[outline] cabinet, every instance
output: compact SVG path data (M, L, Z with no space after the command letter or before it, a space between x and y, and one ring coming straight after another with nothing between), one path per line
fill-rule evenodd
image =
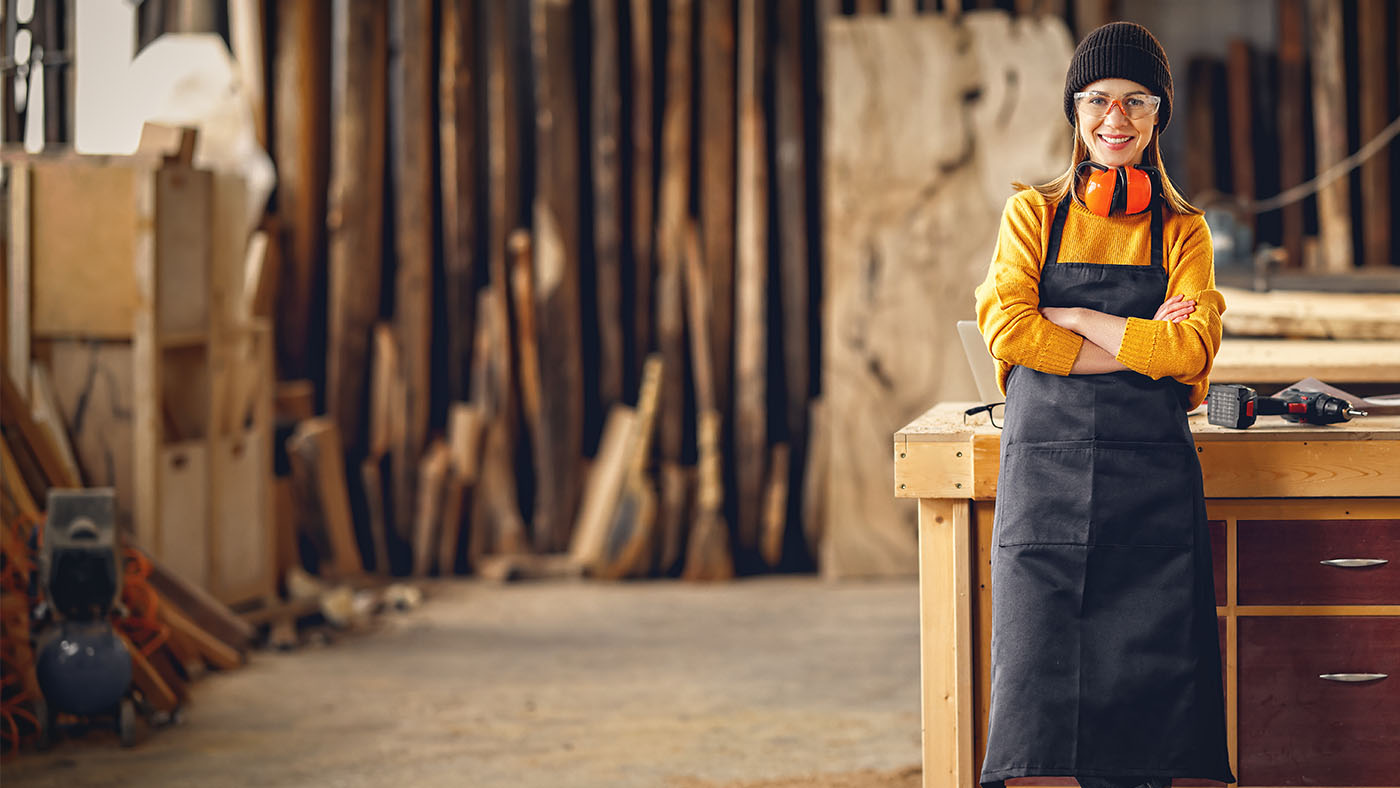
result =
M1191 423L1202 465L1213 552L1232 765L1242 787L1351 786L1400 786L1400 416L1374 417L1328 428L1291 425L1272 418L1246 431L1229 431L1192 416ZM975 786L986 735L991 623L990 568L1000 434L987 423L963 424L962 412L971 402L939 405L894 436L895 494L918 499L925 786ZM1028 786L1076 785L1072 779L1029 778L1009 783ZM1177 785L1211 785L1207 781L1177 780Z
M28 380L31 360L46 366L87 485L116 487L119 523L128 538L173 570L229 604L258 599L274 590L271 474L273 361L271 327L245 311L246 204L241 180L155 157L64 156L6 156L9 240L7 253L6 360L15 381Z

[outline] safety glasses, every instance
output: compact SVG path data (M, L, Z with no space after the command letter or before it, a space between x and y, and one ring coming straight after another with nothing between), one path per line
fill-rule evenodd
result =
M1095 91L1073 93L1075 105L1080 115L1085 118L1096 119L1106 116L1115 105L1127 118L1136 120L1156 115L1161 102L1161 97L1143 93L1135 93L1120 97L1115 97Z

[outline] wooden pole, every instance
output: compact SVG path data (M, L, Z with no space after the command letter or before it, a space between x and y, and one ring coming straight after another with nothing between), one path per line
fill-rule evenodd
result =
M629 362L628 380L639 381L644 362L651 350L651 339L655 197L655 152L653 135L655 84L652 65L653 47L651 0L630 0L631 20L631 127L632 168L631 177L632 201L631 253L633 290L633 352Z
M605 407L621 401L627 364L624 355L621 264L622 242L621 146L622 135L619 12L617 0L594 0L591 4L593 37L592 48L592 154L596 307L599 336L598 383L600 400Z
M478 146L476 119L481 105L477 42L478 3L474 0L443 0L441 7L441 52L439 62L439 129L441 198L447 349L446 376L448 399L459 402L467 397L474 332L476 285Z
M536 169L534 282L541 399L541 439L535 443L539 459L534 515L534 545L541 553L565 549L582 488L584 415L580 301L579 129L570 0L541 0L532 5L532 45L535 66L536 124Z
M1280 156L1280 189L1288 189L1301 184L1305 177L1304 113L1306 45L1304 27L1304 0L1279 0L1278 87L1278 127ZM1289 267L1301 267L1303 258L1303 202L1299 201L1283 207L1281 216L1283 245Z
M433 321L432 268L434 250L432 85L434 32L432 0L394 0L390 5L390 111L396 122L390 127L396 206L396 268L394 325L397 338L403 384L401 405L405 427L393 455L395 523L413 523L415 474L427 438L431 397L431 334Z
M307 376L309 347L314 295L324 242L328 161L328 40L329 0L307 0L303 2L275 4L277 40L273 58L275 82L273 139L278 175L278 206L285 235L277 313L277 329L280 376L287 379Z
M1387 64L1386 0L1358 0L1357 17L1359 52L1359 92L1360 138L1363 144L1381 132L1389 121L1388 98L1391 82L1395 78ZM1361 165L1362 235L1362 262L1368 266L1388 266L1392 261L1390 161L1394 148L1392 144Z
M698 105L701 165L698 169L700 197L701 244L705 271L710 289L708 329L711 333L709 345L713 356L715 407L723 415L728 415L731 396L731 364L734 315L736 131L735 88L735 0L706 0L700 3L700 101Z
M323 531L332 554L322 557L331 574L342 578L361 574L363 566L350 514L341 441L334 423L326 418L318 417L301 422L286 443L302 508Z
M1228 111L1230 126L1230 156L1232 165L1234 193L1237 198L1245 202L1253 200L1256 195L1253 128L1254 108L1252 104L1254 87L1252 75L1252 57L1249 44L1240 38L1229 41L1227 61ZM1251 216L1246 220L1252 231L1255 224ZM1238 250L1244 254L1253 250Z
M777 213L780 233L779 286L781 296L783 368L785 375L787 441L790 448L792 478L789 486L801 490L801 473L804 469L808 391L810 379L809 281L810 261L806 215L807 175L804 164L806 137L804 131L802 54L801 49L801 0L779 0L774 56L775 82Z
M738 62L739 126L738 142L737 211L734 412L734 457L736 482L737 544L752 550L758 543L760 502L766 463L767 427L767 280L768 276L767 231L768 208L762 76L764 29L764 4L756 0L740 0Z
M671 486L662 490L663 510L658 513L658 526L663 535L681 527L678 521L685 515L674 506L684 498L675 488L685 477L665 469L679 464L684 440L685 395L684 391L685 357L682 291L684 234L687 222L690 187L691 82L694 45L693 5L691 0L670 0L666 71L667 87L662 133L662 171L658 210L658 266L656 307L658 348L664 360L660 402L657 414L658 454L662 463L662 484Z
M327 216L329 304L326 373L326 409L349 447L359 444L365 397L370 338L379 311L381 268L381 235L383 204L387 45L383 4L375 0L335 0L332 10L331 139L333 144Z
M1347 123L1345 69L1343 50L1343 10L1341 4L1330 0L1308 0L1308 23L1312 64L1312 84L1316 146L1316 169L1321 174L1347 156ZM1322 188L1317 196L1320 243L1320 267L1328 272L1343 273L1353 270L1352 233L1349 192L1349 176L1345 176Z

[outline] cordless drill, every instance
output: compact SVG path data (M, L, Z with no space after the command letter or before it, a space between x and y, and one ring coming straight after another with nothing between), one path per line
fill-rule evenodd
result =
M1285 420L1296 423L1331 424L1348 421L1353 417L1368 415L1365 411L1354 409L1348 401L1320 392L1289 388L1272 397L1259 395L1253 388L1236 384L1212 384L1208 391L1207 410L1208 423L1238 429L1246 428L1255 423L1257 417L1263 415L1281 415Z

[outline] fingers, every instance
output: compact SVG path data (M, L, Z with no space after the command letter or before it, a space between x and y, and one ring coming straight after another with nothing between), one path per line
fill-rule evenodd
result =
M1190 316L1195 311L1195 301L1187 300L1182 296L1178 295L1170 298L1161 305L1154 316L1154 320L1161 320L1178 323Z

